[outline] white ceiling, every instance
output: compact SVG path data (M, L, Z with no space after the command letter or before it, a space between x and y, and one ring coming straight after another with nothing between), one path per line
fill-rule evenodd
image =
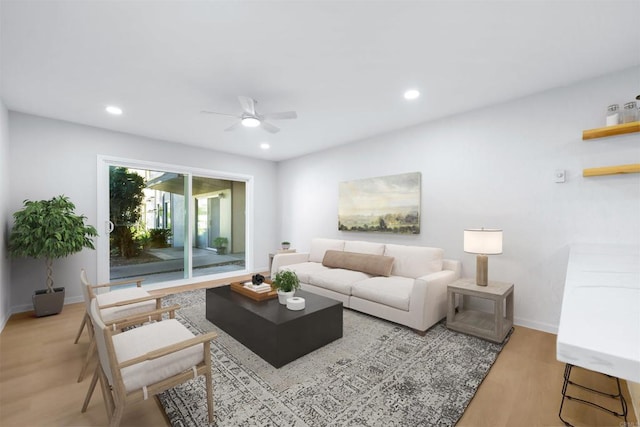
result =
M281 160L472 109L501 102L640 64L640 1L603 0L599 1L260 1L1 1L1 95L5 105L11 110L269 160ZM282 129L274 136L258 128L224 132L235 120L230 117L199 114L202 109L240 114L238 95L254 97L261 112L296 110L299 119L271 122ZM417 88L423 95L410 103L402 98L404 89ZM125 110L121 117L104 113L106 104L116 104ZM272 145L267 152L258 147L262 141Z

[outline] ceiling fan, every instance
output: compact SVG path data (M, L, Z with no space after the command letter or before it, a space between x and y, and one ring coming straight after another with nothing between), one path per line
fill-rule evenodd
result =
M252 98L244 96L238 96L238 99L243 110L243 111L240 115L222 113L203 110L201 113L208 114L214 114L240 118L240 121L225 129L225 131L231 131L236 129L241 125L247 127L256 127L260 126L268 132L273 133L279 132L279 128L264 120L297 119L297 112L293 111L259 114L256 110L257 101Z

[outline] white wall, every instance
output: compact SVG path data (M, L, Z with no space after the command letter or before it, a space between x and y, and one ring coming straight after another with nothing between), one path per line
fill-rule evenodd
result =
M272 195L276 188L277 166L274 162L246 158L193 147L49 119L13 112L9 112L9 119L11 191L8 200L8 211L13 212L21 208L23 199L47 199L59 194L65 194L76 204L76 213L86 215L88 224L96 225L97 211L97 155L147 161L242 174L254 176L254 206L269 206ZM13 312L29 310L33 291L44 287L46 275L44 260L18 259L11 263L11 304ZM81 268L86 268L91 280L96 279L97 259L96 251L85 250L80 253L54 261L54 278L56 286L66 286L66 302L82 300L78 274ZM277 233L273 225L277 223L277 211L273 209L260 209L260 214L254 217L254 247L247 250L252 252L256 269L268 269L268 254L277 240Z
M582 178L583 168L640 162L640 134L582 142L582 130L603 126L606 105L627 102L640 93L640 67L570 86L556 89L511 102L462 114L285 162L278 166L281 240L289 240L298 250L308 250L311 237L324 237L366 240L443 247L446 257L463 260L463 276L475 276L475 256L463 252L463 228L494 227L504 229L503 255L489 256L489 279L515 282L515 323L556 333L559 319L569 246L578 242L640 243L640 174ZM338 182L415 171L422 172L421 235L411 236L337 231ZM568 178L565 184L554 183L555 169L566 169ZM428 91L419 102L429 102Z
M6 245L9 234L8 231L10 215L8 206L9 196L9 146L8 123L8 112L2 100L0 100L0 331L2 330L10 315L10 298L11 298L9 282L10 278L10 263L7 257Z

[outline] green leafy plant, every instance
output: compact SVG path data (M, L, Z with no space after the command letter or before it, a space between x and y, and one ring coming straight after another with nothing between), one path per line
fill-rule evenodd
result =
M98 235L94 226L85 225L86 216L74 214L75 206L66 196L62 195L48 200L32 201L24 200L24 208L13 215L15 221L9 238L8 249L11 256L16 257L30 257L38 259L44 258L47 266L47 293L53 293L53 272L52 265L53 259L62 258L80 251L84 248L95 249L92 238Z
M219 237L215 238L213 243L215 248L216 248L218 254L224 254L226 253L226 249L228 245L228 239L225 237Z
M155 248L165 248L169 247L169 238L171 237L172 233L171 229L158 228L156 229L152 229L148 230L150 247Z
M110 220L114 225L114 229L110 236L110 251L126 258L134 257L140 254L141 250L140 246L141 242L136 242L136 227L141 217L141 207L144 197L145 180L142 176L123 167L115 167L111 166L109 180L110 192Z
M282 292L290 292L296 290L300 288L300 283L298 278L295 272L286 270L286 271L278 272L275 277L273 281L273 287L278 290Z
M281 244L282 245L290 245L290 242L286 241L282 241Z

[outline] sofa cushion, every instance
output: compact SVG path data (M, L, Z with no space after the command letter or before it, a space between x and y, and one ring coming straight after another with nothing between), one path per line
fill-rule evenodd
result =
M341 251L327 250L324 257L322 264L327 267L347 269L349 270L358 271L376 276L390 276L394 260L392 257Z
M344 241L342 240L331 239L321 238L314 238L311 243L311 247L309 257L309 261L320 263L322 263L326 250L335 250L342 251L344 247Z
M320 287L346 295L351 295L351 284L361 281L372 277L367 274L362 272L336 268L325 271L313 273L309 275L309 283L315 286Z
M312 273L324 271L329 270L329 268L324 266L320 263L314 262L303 262L305 263L292 264L280 267L279 271L291 271L295 272L301 282L305 283L309 283L309 275Z
M442 270L443 258L444 249L439 248L387 244L385 247L385 255L395 258L391 274L394 276L400 276L412 278L416 278Z
M377 243L361 241L345 241L344 248L344 252L354 252L366 254L383 255L384 251L385 245L381 243Z
M414 285L414 279L396 276L389 277L375 277L357 282L351 285L351 292L352 296L378 303L406 311L409 311L410 296Z

